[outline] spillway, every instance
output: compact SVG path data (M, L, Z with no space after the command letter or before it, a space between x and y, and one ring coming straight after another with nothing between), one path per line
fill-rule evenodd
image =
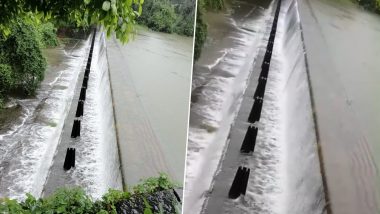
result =
M20 113L13 118L5 130L0 130L0 197L8 197L22 200L26 197L25 193L30 193L37 197L45 196L50 194L60 187L81 186L91 197L98 198L110 188L117 189L122 189L122 180L115 128L106 52L106 43L104 34L98 32L95 37L90 72L87 81L83 81L88 58L90 53L91 35L87 40L69 39L64 39L61 48L44 50L49 64L45 78L37 92L35 97L25 98L15 98L14 102L19 106ZM75 168L65 171L63 167L67 148L75 148ZM81 121L80 137L71 138L71 131L75 120ZM85 87L86 97L83 103L83 115L76 115L81 93Z
M83 106L83 116L77 117L77 112L78 100L82 99L80 92L83 88L85 71L85 67L83 67L76 87L71 110L65 124L63 133L51 167L50 172L45 185L43 195L50 195L56 188L64 186L80 186L92 197L97 198L103 195L109 188L118 189L122 189L122 178L121 174L113 112L111 90L110 88L108 64L106 53L106 46L105 35L101 32L97 32L95 39L90 70L88 76L86 94ZM63 165L66 155L67 148L76 148L76 156L75 167L67 171L63 170ZM74 118L81 120L80 136L76 138L71 137Z
M218 165L211 178L205 177L199 179L213 179L198 197L198 203L194 203L194 197L188 205L185 193L185 213L192 213L187 210L194 205L201 206L199 213L274 213L278 214L293 213L301 214L308 213L324 213L326 202L318 153L316 133L309 86L306 60L297 2L292 0L284 0L282 1L274 1L267 9L266 23L262 29L263 36L258 46L259 52L253 57L244 57L248 61L253 61L252 67L246 69L250 72L245 90L241 91L235 90L243 96L240 104L239 96L235 95L234 105L230 108L237 108L238 113L231 124L231 129L225 130L228 134L217 142L223 149ZM255 101L256 88L262 75L262 66L278 2L281 4L270 63L263 100L263 104L259 120L248 122L252 107ZM236 172L239 166L250 168L250 173L245 194L235 199L229 199L228 194ZM240 152L248 127L257 127L258 130L253 152L246 154ZM202 161L202 167L207 167L210 161ZM203 144L206 148L215 146ZM202 159L212 159L211 155ZM188 195L194 189L189 189ZM189 148L193 142L189 141ZM244 85L244 80L239 83Z

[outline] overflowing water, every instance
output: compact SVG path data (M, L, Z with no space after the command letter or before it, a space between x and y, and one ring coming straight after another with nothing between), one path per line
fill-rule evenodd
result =
M320 161L318 155L317 143L315 125L312 110L310 92L307 74L307 67L299 18L297 1L293 0L283 1L282 17L284 21L279 21L279 33L277 51L282 55L283 61L279 66L284 74L283 78L284 82L282 95L285 102L285 112L284 137L286 145L286 149L285 170L287 178L285 195L286 201L286 213L293 213L297 214L308 213L313 213L317 214L326 212L324 209L326 204L325 200L324 189L322 181Z
M103 33L98 32L95 43L91 68L88 84L86 99L84 106L84 114L82 118L81 132L81 136L75 139L71 139L69 144L76 149L76 167L66 173L62 168L62 163L58 163L58 168L57 172L53 166L50 179L48 179L47 185L52 184L58 186L63 186L72 183L73 185L83 187L90 196L97 198L103 195L109 188L118 189L122 189L122 181L120 169L119 155L118 154L115 128L109 79L105 37ZM63 183L56 183L54 178L64 172L69 178Z
M240 146L242 142L234 142L238 138L236 133L244 133L249 125L246 121L253 102L252 96L255 88L259 71L258 66L254 70L242 102L241 97L244 92L240 87L246 87L246 79L240 79L238 84L214 85L208 92L209 83L202 83L201 90L208 94L202 94L203 98L199 96L197 91L193 91L193 97L198 98L192 100L187 176L189 177L186 185L185 206L185 213L192 213L190 210L203 205L205 213L266 213L271 214L300 213L323 213L325 202L316 141L316 137L312 112L304 51L296 0L284 0L282 4L278 25L276 37L260 122L256 124L259 128L254 155L241 155L236 151L230 151ZM235 200L227 199L227 193L232 181L234 173L238 166L246 166L252 169L246 195ZM217 138L211 135L219 130L222 123L228 123L223 131L224 137ZM203 106L217 111L198 111ZM230 102L226 92L236 94ZM219 110L226 107L230 110L228 115ZM254 57L240 57L242 61L252 59ZM260 47L264 48L268 42L264 40ZM265 20L273 20L272 16L266 15ZM235 112L239 110L241 104L241 109L235 120ZM245 72L249 73L249 67L245 67ZM197 176L196 170L202 171ZM212 119L212 123L204 123ZM240 50L244 54L248 51ZM224 191L216 189L221 187ZM246 42L246 47L251 43ZM265 34L265 26L262 26ZM199 105L201 99L203 105ZM234 70L229 67L228 71ZM224 95L219 98L218 94Z
M199 213L206 197L219 162L224 152L231 125L236 115L253 65L258 51L258 47L265 31L265 24L270 14L268 10L269 2L264 0L259 4L254 4L247 1L237 1L231 9L222 14L207 13L206 18L209 22L209 37L199 61L195 64L193 78L190 118L188 148L186 168L185 200L184 213Z
M0 131L0 197L9 197L19 199L24 198L25 193L29 192L36 196L40 195L50 166L60 137L65 118L70 107L77 78L86 53L86 47L89 41L73 40L57 50L48 50L45 52L47 56L49 64L45 78L37 92L35 97L23 99L13 99L20 107L20 114L15 117L4 130Z
M240 158L240 165L247 165L252 169L246 196L236 201L226 201L226 213L242 212L248 213L253 210L258 213L294 213L298 214L309 213L319 214L324 212L324 192L317 149L316 136L312 111L301 30L296 0L282 1L282 6L278 23L278 27L264 101L263 109L259 125L259 130L256 143L255 151L252 157L244 156Z
M73 176L76 182L76 185L81 186L94 197L99 197L110 188L117 189L122 189L122 183L119 158L117 147L112 101L109 79L107 58L106 53L106 45L104 33L98 33L95 43L92 63L90 77L88 85L86 100L84 105L85 110L82 121L82 132L81 136L77 142L75 142L77 152L78 153L76 167L73 172Z
M48 50L49 67L46 77L38 91L35 98L14 100L21 106L19 117L13 121L8 131L2 133L0 148L2 152L0 158L0 196L15 198L20 200L25 197L25 193L29 192L38 197L42 194L46 195L50 194L59 187L68 186L81 186L91 197L98 198L110 188L117 189L122 189L122 181L116 137L108 70L108 64L106 54L106 45L103 33L98 33L95 43L91 71L88 84L86 100L84 104L84 114L82 118L81 137L74 139L70 138L71 129L78 100L78 93L82 83L82 78L87 59L89 47L89 41L78 40L70 50ZM63 161L68 147L76 147L76 167L68 171L63 170Z

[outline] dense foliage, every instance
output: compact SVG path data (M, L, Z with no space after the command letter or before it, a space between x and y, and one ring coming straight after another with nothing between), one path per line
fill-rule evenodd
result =
M19 0L15 1L11 0L5 0L0 2L0 9L1 13L0 18L0 31L4 35L9 35L11 32L11 27L15 22L15 17L20 17L27 18L32 14L40 19L47 19L57 23L61 22L72 23L78 27L81 26L89 26L93 24L99 24L103 26L109 36L114 30L117 38L124 42L128 41L130 33L133 33L134 20L141 13L143 0L59 0L39 1L33 0Z
M177 19L175 25L175 33L182 35L191 36L195 35L194 34L194 29L195 9L195 4L196 4L195 0L188 0L184 1L180 0L172 0L173 5L174 3L176 13L177 15Z
M138 23L145 25L151 29L157 31L169 33L175 33L188 36L193 36L195 4L194 0L189 1L179 0L145 0L141 16L137 19Z
M57 30L53 24L49 22L45 22L41 23L37 23L35 26L37 34L37 39L39 42L41 47L45 48L50 47L54 47L58 46L59 43L58 42L57 36L56 34Z
M225 5L224 4L224 0L200 0L203 1L204 8L208 10L217 10L215 11L221 10L223 9Z
M4 104L4 96L8 91L8 90L12 88L13 85L12 70L11 66L9 64L5 64L5 60L1 60L2 57L0 55L0 110ZM0 53L1 55L1 51ZM4 62L1 62L2 61Z
M11 35L5 36L0 34L0 109L3 105L5 96L12 92L17 92L21 94L29 95L33 94L44 76L44 71L46 67L46 62L41 52L41 47L54 47L58 45L58 41L56 35L56 30L51 23L39 22L30 22L26 20L18 18L12 22L11 31Z
M153 30L163 32L172 33L174 28L174 24L177 18L177 14L175 12L174 8L170 2L169 0L161 0L159 1L155 0L146 0L143 6L143 11L141 16L138 20L138 22L147 26Z
M2 95L13 90L19 90L26 94L33 94L38 85L44 76L44 71L46 67L46 62L41 52L40 47L41 42L37 39L39 34L33 26L20 19L16 19L11 26L11 34L6 37L0 35L0 66L0 78L1 85L0 100ZM45 32L42 29L41 32ZM40 37L43 38L42 34Z
M361 6L362 5L365 8L372 11L379 13L380 13L380 0L357 0Z
M0 199L0 213L21 213L19 214L44 213L96 213L101 214L112 213L116 213L116 204L121 201L130 199L137 195L143 197L148 194L157 191L166 190L174 188L175 186L168 178L165 174L161 174L158 178L150 178L137 186L130 192L125 192L117 190L109 190L100 200L94 201L88 196L87 196L83 190L79 188L67 189L59 189L51 196L41 199L37 199L28 193L26 200L22 202L17 202L16 200L6 199ZM150 206L147 202L144 214L152 213Z
M198 7L197 11L196 28L195 36L194 53L194 59L196 60L200 58L202 48L206 40L207 36L207 25L204 23L202 15L202 9L199 4Z

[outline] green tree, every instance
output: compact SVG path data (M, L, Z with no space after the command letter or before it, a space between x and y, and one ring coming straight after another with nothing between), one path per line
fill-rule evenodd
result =
M196 23L195 43L194 50L194 60L197 60L201 56L201 52L207 37L207 25L204 20L203 17L204 12L210 10L219 11L223 9L224 9L224 0L198 0L197 16Z
M176 33L180 35L193 36L194 32L194 26L195 0L146 0L144 3L142 13L140 17L137 20L138 23L144 25L153 30L158 31L170 33Z
M54 22L59 22L63 21L68 23L72 23L79 27L87 27L93 24L97 24L102 25L109 35L113 32L115 32L117 38L123 42L127 42L134 28L135 18L141 14L144 0L61 0L2 0L0 4L0 9L1 13L0 18L0 32L7 37L11 32L11 27L15 22L16 17L36 18L50 20Z
M380 0L357 0L358 3L366 9L372 11L379 13L380 13Z
M215 11L222 10L224 7L224 0L200 0L203 1L203 5L205 9L210 10L217 10Z
M35 27L37 32L37 39L39 42L41 47L45 48L48 47L55 47L59 44L56 33L57 31L56 27L51 23L49 22L38 22L40 23L36 23Z
M157 31L169 33L172 33L174 29L174 25L176 21L177 17L173 5L167 0L148 0L144 3L141 17L138 20L138 22L145 25L151 29Z
M194 35L194 29L195 9L195 4L196 4L194 0L171 0L171 1L175 8L175 12L176 12L178 18L177 18L174 29L174 32L181 35L192 36Z
M8 92L12 88L13 84L12 71L11 66L7 64L1 64L0 62L0 109L2 108L3 104L3 98L4 94Z
M0 64L7 65L0 68L0 79L6 80L10 83L4 86L3 92L14 90L20 90L27 94L33 94L38 85L44 76L44 71L46 67L46 62L40 49L40 45L37 39L37 33L35 29L32 25L28 24L21 19L16 18L12 23L11 30L11 34L6 37L1 36L0 43ZM9 68L12 68L12 72L9 73Z
M206 40L207 36L207 25L204 23L203 18L203 14L202 7L198 4L197 14L196 25L195 39L194 50L194 59L196 60L200 58L202 48Z

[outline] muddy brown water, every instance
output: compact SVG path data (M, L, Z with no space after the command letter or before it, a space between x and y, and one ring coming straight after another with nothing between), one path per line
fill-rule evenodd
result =
M380 163L380 134L379 130L380 118L378 111L380 107L379 96L380 63L379 59L380 51L380 16L366 11L349 1L315 0L302 0L300 4L300 16L304 33L306 51L308 56L311 82L314 95L316 117L319 131L319 139L323 160L328 191L329 203L331 207L332 213L345 214L357 213L370 214L379 213L379 172L378 167Z
M158 175L159 172L165 172L170 174L172 178L182 186L184 170L186 147L190 84L192 61L192 38L171 34L155 32L139 26L135 38L124 46L114 39L108 40L108 55L110 66L111 82L120 149L122 165L126 184L135 185L140 179Z

